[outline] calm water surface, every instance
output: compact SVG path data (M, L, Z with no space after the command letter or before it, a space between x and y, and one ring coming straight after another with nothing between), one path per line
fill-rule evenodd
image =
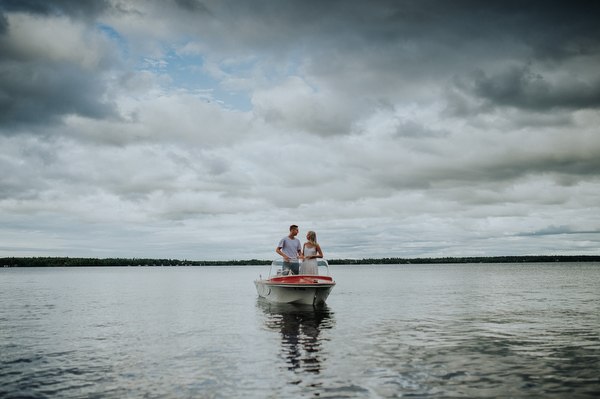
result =
M534 264L387 265L383 266L332 266L332 273L337 283L325 307L318 309L268 304L258 299L252 281L268 271L268 267L7 268L0 268L0 398L276 398L513 397L591 398L600 396L600 263Z

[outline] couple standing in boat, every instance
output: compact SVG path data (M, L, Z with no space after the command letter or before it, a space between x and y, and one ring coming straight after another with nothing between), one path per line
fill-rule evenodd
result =
M301 246L300 241L294 237L298 236L299 230L297 225L292 225L288 236L282 238L279 243L276 252L284 258L282 271L289 270L295 274L305 274L318 275L317 258L323 258L323 253L319 245L316 240L316 233L313 231L309 231L306 237L308 241ZM298 262L302 259L302 265Z

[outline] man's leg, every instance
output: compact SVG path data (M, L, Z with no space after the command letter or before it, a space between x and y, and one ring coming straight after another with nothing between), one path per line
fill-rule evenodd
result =
M300 274L299 273L299 269L300 265L298 262L293 262L291 263L290 264L290 270L296 275Z
M299 263L297 262L286 262L284 261L282 265L282 272L286 272L284 271L289 270L294 274L299 274Z

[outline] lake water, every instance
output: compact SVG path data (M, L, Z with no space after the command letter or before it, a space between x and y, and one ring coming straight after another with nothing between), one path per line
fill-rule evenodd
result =
M502 397L591 398L600 396L600 263L521 264L487 264L332 266L330 271L337 283L323 309L272 305L259 300L252 281L268 271L268 266L230 267L0 268L0 398L289 398Z

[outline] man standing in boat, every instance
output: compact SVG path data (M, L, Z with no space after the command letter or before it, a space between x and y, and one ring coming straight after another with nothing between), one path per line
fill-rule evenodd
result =
M291 225L289 235L281 239L276 250L277 253L283 257L283 264L282 271L291 270L295 274L299 274L299 259L303 260L300 241L294 237L299 234L299 230L297 225Z

